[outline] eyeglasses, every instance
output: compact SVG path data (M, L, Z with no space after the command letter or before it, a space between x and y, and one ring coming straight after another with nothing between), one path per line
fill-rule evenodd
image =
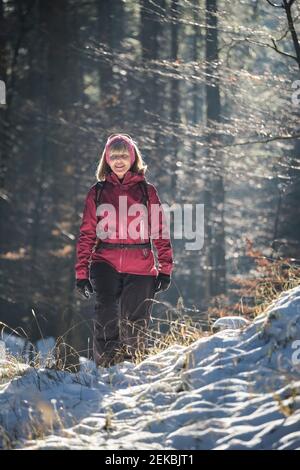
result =
M110 161L112 161L113 162L119 160L117 159L126 160L130 158L131 157L127 154L124 154L120 155L113 155L109 157Z

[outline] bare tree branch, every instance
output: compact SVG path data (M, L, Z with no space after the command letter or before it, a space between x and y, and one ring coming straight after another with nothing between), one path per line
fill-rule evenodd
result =
M246 41L250 43L259 45L264 47L268 47L274 50L278 53L282 55L286 56L293 59L297 62L298 62L297 57L279 50L276 44L274 39L272 39L273 44L274 42L274 47L269 44L256 41L249 40L248 38L245 38L245 42Z
M277 136L276 136L261 140L252 140L240 142L237 142L229 144L223 144L219 146L221 147L232 147L248 145L259 144L263 144L273 142L273 141L288 140L298 139L300 136L300 134L293 134L295 135Z
M299 68L300 68L300 47L297 34L294 26L294 22L291 11L291 7L294 1L295 0L291 0L288 4L287 0L283 0L287 17L289 29L291 34L297 58L297 60Z
M283 3L279 4L281 5L275 4L269 0L266 1L271 5L271 6L279 8L284 8Z
M298 62L298 61L297 57L290 54L284 52L278 49L278 47L274 39L273 38L271 39L274 46L273 49L280 54L288 57L292 58Z

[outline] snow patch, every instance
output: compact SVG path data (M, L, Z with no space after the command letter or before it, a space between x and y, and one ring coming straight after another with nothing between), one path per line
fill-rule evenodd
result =
M108 368L97 368L89 361L82 359L80 372L76 374L42 368L37 370L29 366L11 379L0 385L0 425L5 431L1 447L36 449L187 449L300 449L300 365L295 359L295 342L300 340L300 286L286 292L263 314L247 325L241 325L237 328L222 328L215 334L200 339L187 347L174 345L137 365L127 362Z

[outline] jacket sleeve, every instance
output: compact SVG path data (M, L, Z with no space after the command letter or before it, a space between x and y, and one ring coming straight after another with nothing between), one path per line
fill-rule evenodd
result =
M173 250L171 242L169 229L164 211L156 189L152 184L148 183L148 190L150 205L149 209L150 213L150 234L157 253L158 265L158 271L165 274L171 275L174 267L173 254ZM155 216L157 210L161 211L161 215L159 217Z
M92 251L96 241L96 229L97 223L95 197L95 189L93 186L89 191L86 197L79 233L76 244L76 258L75 271L76 279L89 279L89 263Z

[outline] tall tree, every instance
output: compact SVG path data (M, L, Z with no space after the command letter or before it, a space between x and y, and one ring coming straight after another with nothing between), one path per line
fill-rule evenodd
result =
M4 4L3 0L0 0L0 63L0 80L4 82L6 88L7 80L7 63L8 59L7 57L6 34L6 30L7 26L5 23L4 8ZM0 186L1 190L3 188L4 180L5 166L4 162L5 156L5 138L6 134L5 115L5 109L4 104L0 106L0 137L1 135L0 144L0 160L1 164L0 169L0 175L1 181Z
M225 291L225 275L226 271L225 260L224 212L224 188L222 166L222 155L220 149L214 146L218 143L217 134L217 128L220 121L221 114L220 93L218 75L218 5L217 0L206 0L206 74L207 78L206 85L206 124L208 128L207 147L207 161L210 162L212 170L205 183L205 195L204 204L206 228L205 232L206 236L205 242L207 257L207 299L212 295L217 295ZM216 174L213 169L213 164L214 160L218 167L218 173Z
M161 178L160 182L167 182L168 178L166 165L164 167L164 157L165 147L163 143L164 136L162 134L160 120L164 116L163 105L165 97L165 84L158 77L157 70L161 53L161 46L164 35L164 25L163 20L166 14L166 0L159 0L154 3L150 0L140 0L140 25L139 38L141 46L141 65L146 74L143 78L143 81L140 85L139 96L137 104L137 118L138 122L144 122L146 134L145 138L149 139L153 142L150 167L153 177ZM154 172L158 170L153 164L156 158L160 158L161 170L155 176Z

